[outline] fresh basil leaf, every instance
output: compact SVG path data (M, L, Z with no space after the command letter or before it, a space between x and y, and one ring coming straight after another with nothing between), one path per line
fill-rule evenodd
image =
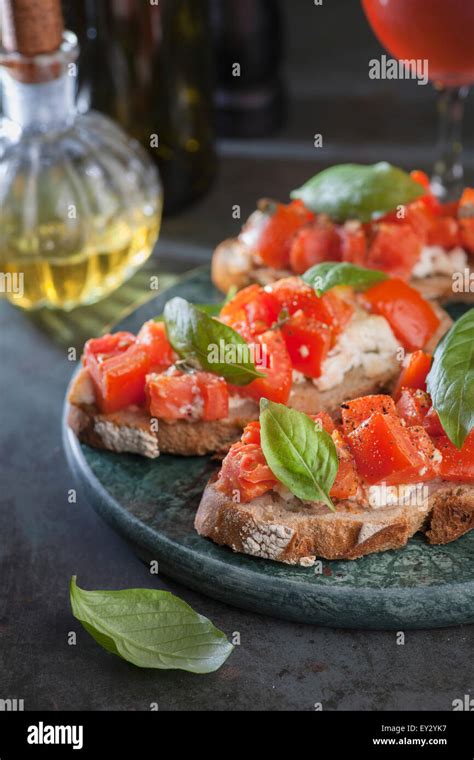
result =
M182 298L176 296L165 305L164 317L169 341L178 355L185 359L196 359L203 369L223 377L234 385L244 386L256 379L266 376L256 369L251 357L250 347L238 333L228 326L212 318Z
M401 205L407 204L424 194L425 190L404 171L385 162L381 162L373 165L343 164L331 167L319 173L300 188L291 192L291 198L302 200L306 207L314 212L328 214L334 221L343 222L350 219L357 219L363 222L368 222L379 217Z
M118 591L87 591L78 587L73 576L70 587L70 600L73 614L96 641L108 651L139 667L162 669L178 669L200 674L213 672L220 668L233 650L224 633L220 631L206 618L198 614L182 600L168 592L149 589L133 589Z
M363 290L388 278L387 274L378 270L367 269L347 262L325 262L312 267L301 277L305 282L314 288L318 296L320 296L332 288L339 285L350 286L357 290Z
M471 309L458 320L454 324L450 330L441 340L434 353L432 366L427 378L427 389L431 396L434 409L438 412L442 426L451 442L459 449L463 446L465 439L474 426L474 309Z
M225 303L222 302L217 304L194 304L195 308L212 317L218 317ZM164 314L162 314L153 318L153 321L158 322L164 322Z
M266 460L275 477L287 487L294 495L303 500L322 502L334 511L334 507L330 498L329 493L338 472L338 457L335 445L330 435L318 427L310 417L303 413L261 398L260 415L262 448Z

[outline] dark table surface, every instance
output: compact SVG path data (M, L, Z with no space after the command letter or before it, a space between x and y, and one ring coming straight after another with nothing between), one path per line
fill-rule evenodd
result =
M120 537L99 519L84 499L70 505L67 492L75 486L62 450L60 413L67 384L73 368L65 349L25 316L5 303L0 303L0 386L2 405L0 434L0 698L25 699L25 709L147 710L157 701L161 710L311 709L321 701L325 710L451 710L452 701L474 691L472 658L473 626L463 626L442 630L405 632L405 645L397 644L396 632L333 630L289 623L241 611L192 592L164 578L155 578ZM333 13L307 3L294 3L299 17L288 11L289 55L286 74L293 87L288 124L279 134L263 142L221 144L221 174L208 197L180 216L166 220L156 256L160 270L179 272L209 260L212 245L235 232L239 224L231 218L231 206L241 204L243 217L253 209L257 196L282 196L313 173L321 164L339 160L391 160L406 164L428 166L434 137L432 92L411 83L372 83L366 76L367 59L380 53L358 9L348 23L355 37L351 55L334 53L341 22ZM142 671L104 652L70 615L67 584L74 573L85 588L161 587L179 595L230 635L238 631L242 642L219 672L205 677L178 672ZM311 138L316 131L328 136L322 153L315 152ZM77 632L77 645L67 643L71 631Z

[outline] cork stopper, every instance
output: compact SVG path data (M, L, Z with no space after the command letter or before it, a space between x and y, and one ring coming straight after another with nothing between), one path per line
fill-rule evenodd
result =
M1 17L2 43L3 49L9 53L16 53L29 58L39 55L53 53L59 49L62 42L64 30L64 23L61 5L61 0L0 0L2 13Z

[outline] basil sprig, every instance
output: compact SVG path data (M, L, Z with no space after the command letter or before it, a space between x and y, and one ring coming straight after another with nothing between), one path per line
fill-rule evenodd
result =
M438 412L442 426L451 442L459 449L463 446L465 439L474 426L474 309L471 309L457 321L439 343L434 353L432 366L427 378L427 389L431 396L434 409Z
M198 614L182 600L168 592L150 589L133 589L117 591L87 591L78 587L73 576L70 587L70 599L73 614L96 641L106 650L139 667L161 669L180 669L195 673L209 673L219 669L234 649L224 634L206 618Z
M338 472L338 458L335 445L330 435L319 427L310 417L303 413L265 399L261 399L260 415L262 448L266 460L275 477L289 489L294 495L303 500L324 502L334 512L334 506L330 498L329 493Z
M381 162L373 165L345 164L333 166L319 173L300 188L291 192L291 198L302 200L306 207L316 213L325 213L334 220L340 222L352 219L368 222L379 217L401 205L407 204L424 194L425 190L404 171L385 162Z
M364 268L347 262L325 262L311 267L302 277L305 282L314 288L318 296L320 296L335 286L350 286L357 290L363 290L387 279L388 275L383 271Z
M165 305L164 318L168 339L176 353L184 360L197 361L202 369L221 376L234 385L243 386L265 375L257 370L251 358L249 345L236 331L205 313L182 298L176 296Z

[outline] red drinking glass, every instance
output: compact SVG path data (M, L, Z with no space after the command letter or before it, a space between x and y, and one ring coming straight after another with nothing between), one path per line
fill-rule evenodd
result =
M438 109L440 117L439 155L434 167L432 182L434 192L445 201L457 198L461 190L463 177L462 156L462 129L464 102L469 86L474 80L474 0L362 0L362 5L371 27L381 43L392 56L404 61L427 61L429 78L438 92Z

